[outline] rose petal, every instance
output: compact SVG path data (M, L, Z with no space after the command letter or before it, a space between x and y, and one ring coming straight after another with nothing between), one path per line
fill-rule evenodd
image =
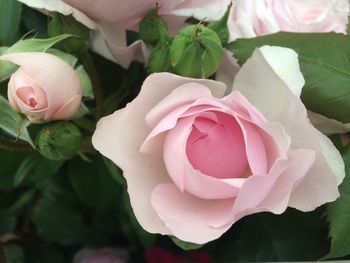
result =
M255 175L248 178L240 190L229 214L225 219L222 216L218 217L215 216L215 212L207 215L207 219L211 226L222 228L225 224L231 225L241 218L247 215L259 212L268 211L277 214L283 213L288 206L292 192L307 175L315 160L315 152L311 150L298 150L296 151L291 151L287 159L279 159L272 168L268 176Z
M82 96L83 95L76 95L72 97L66 102L66 103L51 116L51 120L58 120L67 119L73 116L74 114L78 109L79 108Z
M255 51L251 59L248 60L236 77L234 84L234 89L239 90L249 101L253 105L260 110L269 121L273 121L282 124L291 138L292 145L292 149L311 149L316 151L316 161L307 176L293 194L291 200L291 206L303 211L310 211L327 202L333 201L339 196L336 179L332 172L335 168L330 168L323 155L321 150L319 138L317 130L312 126L307 118L306 110L300 99L291 92L287 85L275 72L268 62L275 53L270 50L275 49L279 59L284 60L286 64L291 63L286 61L291 60L297 63L294 51L289 49L266 46ZM264 82L260 81L264 78ZM265 53L266 49L269 52Z
M229 227L226 226L221 228L213 228L208 226L205 215L208 213L208 205L216 203L226 203L226 200L210 201L197 198L185 192L183 193L173 184L161 184L156 187L152 193L152 205L157 212L157 213L166 225L176 237L184 241L200 244L206 243L219 237L226 232Z
M175 128L171 129L166 136L166 139L164 143L164 161L168 172L173 181L182 192L186 191L198 197L206 199L221 199L233 197L237 194L238 188L232 183L224 179L220 179L205 175L200 171L194 168L188 160L186 152L186 143L196 116L189 117L179 120ZM234 178L229 180L234 181Z
M230 4L231 0L187 0L178 5L177 5L175 9L171 11L171 14L179 16L190 17L194 17L200 20L204 19L212 21L219 20L223 16L227 9L229 4Z

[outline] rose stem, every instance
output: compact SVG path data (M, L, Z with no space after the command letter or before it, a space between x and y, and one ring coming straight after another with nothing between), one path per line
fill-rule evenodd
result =
M90 54L88 50L84 50L81 54L81 60L84 66L92 79L94 90L97 109L97 119L99 119L103 117L104 111L104 100L103 91L100 79L96 68Z

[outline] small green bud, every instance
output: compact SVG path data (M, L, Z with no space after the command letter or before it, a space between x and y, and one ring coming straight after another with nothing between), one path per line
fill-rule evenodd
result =
M67 39L63 41L59 44L57 46L70 53L78 53L83 50L87 49L87 44L90 38L90 30L86 27L80 23L75 20L72 16L65 16L58 13L54 13L49 23L48 28L48 33L50 37L53 37L64 34L70 34L76 36Z
M79 151L82 143L82 136L78 128L74 124L67 122L60 122L58 123L50 124L42 129L37 137L36 141L37 147L41 154L45 157L51 160L59 160L70 159L74 157Z
M218 21L211 22L208 26L208 28L209 28L215 32L216 32L220 39L222 44L225 45L227 44L229 40L229 36L228 21L229 15L232 7L232 3L230 3L223 17Z
M139 35L141 39L142 40L146 43L151 45L156 46L158 42L162 40L166 40L169 38L168 29L167 23L158 15L158 7L151 9L145 18L140 22L139 29Z
M170 61L175 73L187 77L202 78L206 78L215 73L218 69L222 60L223 52L220 39L215 32L201 24L184 27L185 28L178 32L173 41L170 50Z
M148 60L148 72L150 73L161 72L170 71L171 67L170 59L169 54L171 43L171 41L162 41L157 44L152 50Z

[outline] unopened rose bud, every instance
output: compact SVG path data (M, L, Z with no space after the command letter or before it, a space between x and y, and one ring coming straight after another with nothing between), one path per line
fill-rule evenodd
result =
M18 70L11 76L8 86L8 98L10 103L15 110L24 114L33 122L38 122L54 120L62 120L71 118L78 109L80 105L83 91L79 77L71 66L61 59L51 54L34 52L28 52L24 53L18 53L8 54L0 57L0 60L7 60L20 66Z
M50 37L53 37L64 34L70 34L75 36L70 38L69 38L58 44L61 48L71 53L76 53L87 48L87 44L90 38L90 33L89 29L80 23L74 18L71 16L64 16L58 13L54 13L52 18L48 26L48 33Z
M153 48L149 57L148 62L148 72L150 73L163 72L168 71L171 69L171 65L169 55L170 48L171 42L169 41L161 41Z
M168 40L166 39L170 38L168 34L168 27L166 21L161 18L158 14L158 7L151 9L146 17L140 22L139 31L140 38L146 43L155 46L159 42L163 40Z
M44 129L41 130L37 138L36 144L38 149L43 156L51 160L64 160L73 158L79 151L82 143L82 136L78 128L74 124L67 122L58 122L60 123L51 124L47 125Z
M220 65L223 54L221 42L217 34L212 30L199 23L198 25L187 26L178 33L172 43L170 50L170 60L175 73L182 76L198 78L207 78L216 72Z

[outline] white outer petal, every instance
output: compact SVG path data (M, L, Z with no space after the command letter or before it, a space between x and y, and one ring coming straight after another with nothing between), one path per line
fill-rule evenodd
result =
M282 65L294 64L296 70L290 71L291 75L297 73L296 80L300 73L296 72L300 69L294 51L286 48L265 46L255 51L253 55L243 66L235 78L234 89L238 90L245 96L251 104L258 108L269 121L274 121L283 125L292 139L292 149L310 149L316 151L316 159L315 163L306 177L294 191L289 205L303 211L310 211L327 202L334 201L339 195L337 184L342 175L346 171L339 172L337 167L331 167L337 162L329 161L337 157L333 153L333 157L325 157L320 145L325 141L319 138L320 133L312 126L307 117L307 112L299 97L294 95L291 90L300 90L296 87L290 89L284 79L292 79L292 77L287 77L282 74L281 79L279 71L275 72L276 64L270 64L270 61L275 61L277 58L285 61ZM337 151L334 145L329 144L333 151ZM273 53L271 49L276 49ZM338 162L343 162L339 158ZM333 175L334 172L338 173Z
M294 95L300 97L302 90L303 86L305 85L305 81L303 76L299 68L299 64L298 57L297 53L289 49L289 50L285 48L279 47L265 46L260 49L264 56L267 61L279 78L284 82Z
M342 158L340 153L334 146L330 139L325 136L321 133L319 131L318 135L320 143L322 153L332 172L335 176L337 181L337 184L340 185L344 179L345 177L345 166Z

